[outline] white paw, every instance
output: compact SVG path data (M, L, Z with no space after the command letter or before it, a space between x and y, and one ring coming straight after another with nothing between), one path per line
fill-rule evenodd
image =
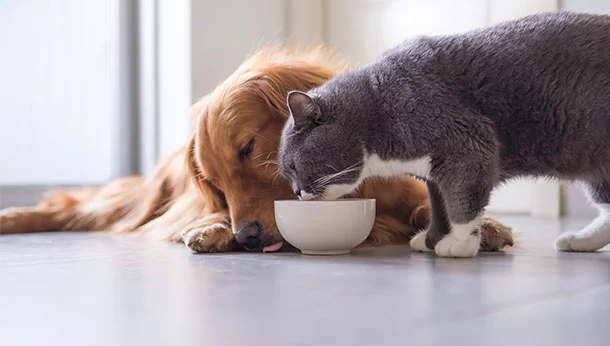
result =
M436 254L441 257L463 257L461 258L475 257L478 252L480 244L480 237L479 232L473 230L473 233L464 239L459 239L450 234L447 235L436 244L435 249Z
M602 248L610 243L610 205L603 204L605 205L598 205L601 212L599 216L583 229L581 231L574 233L565 233L559 236L555 243L557 248L561 251L567 251L588 252L595 251Z
M413 250L423 252L431 252L432 250L426 247L426 231L422 231L415 235L410 241L410 245Z
M558 237L555 243L557 249L561 251L588 252L596 251L597 250L605 245L600 246L599 242L594 239L590 237L584 236L578 233L565 233Z

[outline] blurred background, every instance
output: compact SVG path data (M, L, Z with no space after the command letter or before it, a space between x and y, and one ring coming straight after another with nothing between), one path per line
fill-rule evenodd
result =
M31 204L47 187L105 183L109 179L130 174L149 174L156 162L186 143L189 132L188 107L230 74L249 53L266 43L314 45L324 43L358 64L370 62L381 52L407 38L424 34L443 34L460 32L539 12L573 11L610 14L610 0L204 0L0 0L0 107L0 207ZM581 193L574 185L523 179L495 191L490 211L497 213L525 214L538 217L589 216L595 214Z

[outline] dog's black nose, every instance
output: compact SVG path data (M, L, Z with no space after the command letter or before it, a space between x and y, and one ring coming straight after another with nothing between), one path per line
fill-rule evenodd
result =
M243 224L239 229L235 236L236 242L241 245L248 250L257 250L260 246L260 236L262 229L260 222L254 221Z

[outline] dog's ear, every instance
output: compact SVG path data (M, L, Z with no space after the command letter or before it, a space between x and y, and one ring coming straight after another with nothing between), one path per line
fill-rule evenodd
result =
M321 113L320 108L316 101L307 94L301 91L295 91L288 92L287 101L288 107L291 115L297 128L321 122Z
M202 176L202 172L196 159L197 152L195 135L192 135L187 148L187 162L189 174L192 180L199 192L205 199L205 208L207 212L214 213L226 209L226 201L222 192L204 180Z

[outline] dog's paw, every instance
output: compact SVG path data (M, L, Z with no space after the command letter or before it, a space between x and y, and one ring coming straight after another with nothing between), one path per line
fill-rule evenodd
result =
M512 232L512 228L500 222L488 217L484 217L481 227L481 242L480 251L498 251L507 246L514 246L514 237Z
M480 231L476 229L469 232L467 236L461 238L457 238L456 235L463 234L463 232L456 232L456 234L449 233L436 244L435 249L436 254L441 257L459 257L463 258L474 257L477 255L480 245Z
M434 251L426 246L426 237L427 231L423 231L418 233L410 240L410 245L413 250L423 252L429 252Z
M233 250L235 246L234 233L225 225L219 223L203 227L189 227L182 232L182 238L186 246L194 252L197 253L206 253L227 252Z
M13 223L11 219L8 215L4 215L0 213L0 234L7 234L10 227L11 228L12 228L14 223Z
M25 218L22 213L19 212L19 209L15 208L7 208L0 211L0 234L7 234L22 233L26 230L23 227L25 223L22 221L27 218Z

